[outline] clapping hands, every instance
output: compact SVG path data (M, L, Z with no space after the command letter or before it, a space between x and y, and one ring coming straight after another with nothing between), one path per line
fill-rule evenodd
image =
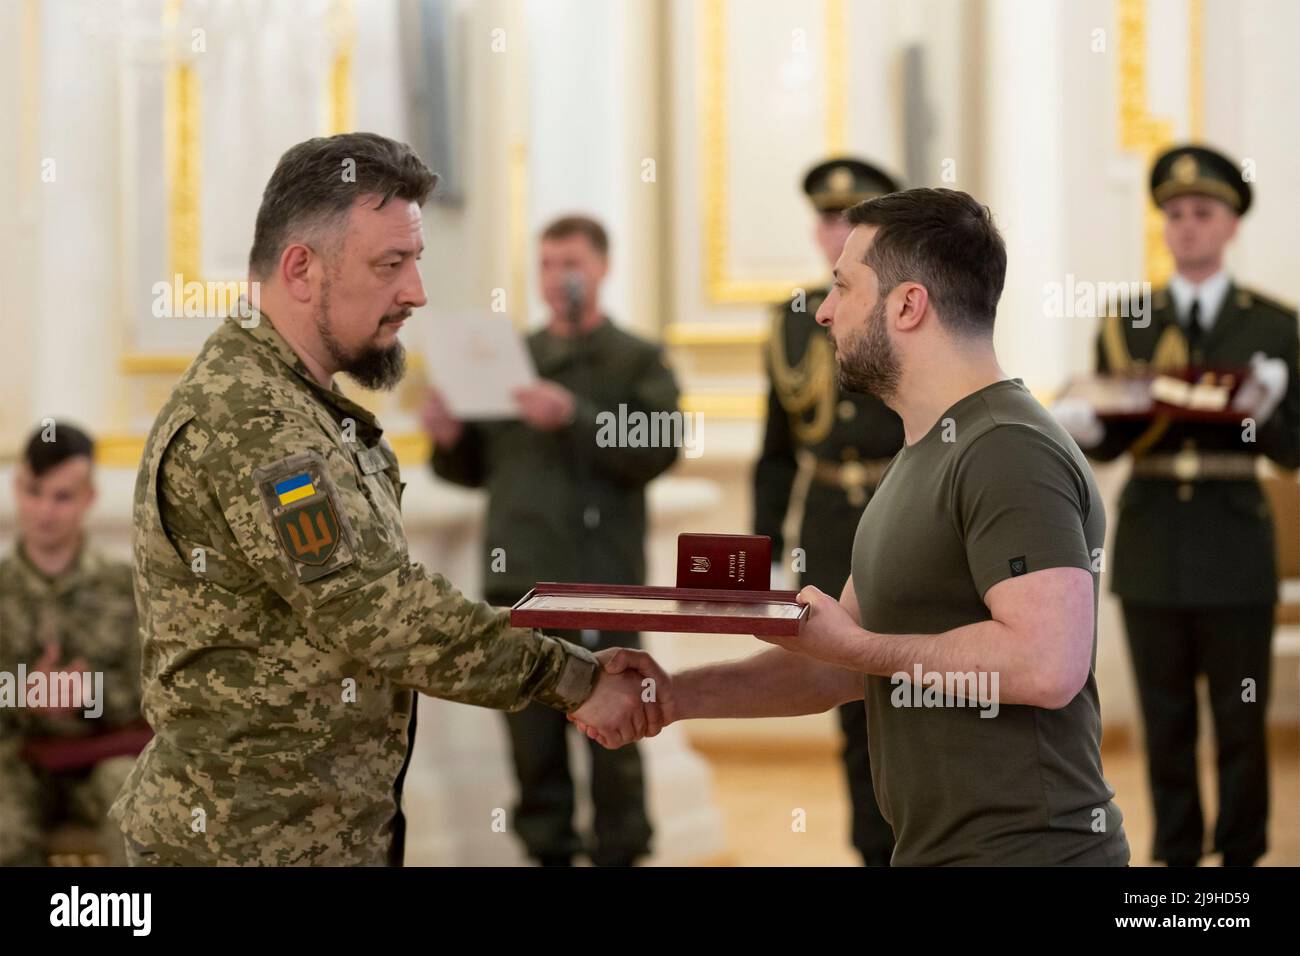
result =
M39 658L28 669L29 678L38 673L44 674L50 688L49 705L31 708L33 712L52 718L71 718L84 707L90 707L89 703L82 700L82 682L79 676L90 669L84 658L78 657L66 664L58 664L62 654L58 641L46 645ZM73 697L61 705L55 703L53 689L57 686L67 686Z
M595 654L602 669L591 697L568 717L588 737L610 750L644 738L655 736L676 718L672 689L672 678L646 652L625 648L612 648Z

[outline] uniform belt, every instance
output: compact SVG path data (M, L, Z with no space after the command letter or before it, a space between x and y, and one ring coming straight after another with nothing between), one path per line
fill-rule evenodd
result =
M840 462L817 459L813 469L813 478L820 483L838 487L849 493L851 498L861 498L865 490L878 484L891 459L879 459L863 461L855 460Z
M1134 459L1132 473L1134 477L1164 479L1185 482L1200 480L1254 480L1257 476L1255 460L1251 455L1229 452L1220 453L1185 450L1177 453L1162 453L1142 455Z

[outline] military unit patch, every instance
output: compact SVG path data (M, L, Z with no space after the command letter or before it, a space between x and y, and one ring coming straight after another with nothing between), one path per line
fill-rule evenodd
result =
M338 521L328 496L323 498L283 512L276 518L276 530L285 549L292 559L311 565L324 565L336 550L340 534Z
M283 560L301 583L315 580L351 563L354 558L349 525L339 506L337 493L327 473L323 459L315 453L301 453L257 470L254 479L275 531Z

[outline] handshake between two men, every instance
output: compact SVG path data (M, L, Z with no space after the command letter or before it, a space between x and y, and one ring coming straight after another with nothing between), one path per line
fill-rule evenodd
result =
M654 737L666 726L678 718L671 676L646 652L627 648L611 648L594 654L601 667L592 696L568 716L570 720L589 737L610 750L647 737Z
M761 640L778 646L744 659L699 667L670 676L647 652L626 648L610 648L595 655L602 668L591 696L568 717L585 735L611 750L656 734L676 720L702 718L788 716L823 712L848 701L863 699L864 687L863 632L858 625L856 600L850 581L839 601L812 587L804 587L797 599L811 608L797 636L757 636Z

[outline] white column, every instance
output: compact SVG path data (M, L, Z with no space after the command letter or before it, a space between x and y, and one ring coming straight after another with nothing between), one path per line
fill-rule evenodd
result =
M20 281L34 284L34 308L14 320L30 324L30 351L22 358L31 368L31 415L67 417L95 431L117 426L113 404L121 323L117 248L120 234L118 204L117 20L88 0L41 5L39 160L53 177L33 183L37 239L33 272Z
M990 207L1006 241L1009 261L1006 284L999 311L995 338L1002 367L1010 376L1023 378L1028 388L1057 388L1066 374L1068 344L1064 319L1046 319L1043 307L1044 283L1065 281L1065 186L1063 169L1064 91L1060 0L1027 3L1016 0L989 0L984 21L986 80L983 107L985 121L983 187L976 196Z

